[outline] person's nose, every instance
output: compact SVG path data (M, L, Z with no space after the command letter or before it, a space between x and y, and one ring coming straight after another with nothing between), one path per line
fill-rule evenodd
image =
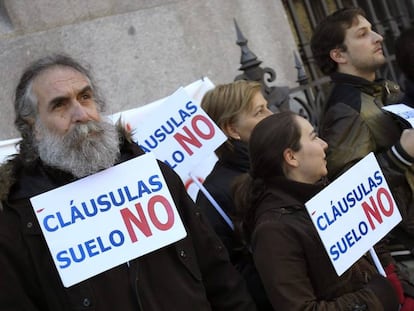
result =
M72 104L73 104L72 109L72 121L75 122L85 122L89 121L89 116L87 112L85 107L80 104L77 100L74 100Z
M372 34L375 42L381 42L379 43L383 42L383 37L378 33L374 31L372 31Z
M273 113L270 109L266 107L266 116L269 116L273 114Z
M319 137L321 145L324 150L327 150L328 147L328 143L324 140L320 138Z

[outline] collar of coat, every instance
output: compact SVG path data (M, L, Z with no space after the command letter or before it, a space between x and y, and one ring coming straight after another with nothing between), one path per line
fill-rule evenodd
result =
M303 183L291 180L283 176L277 176L265 181L265 189L263 194L260 199L255 204L259 206L255 214L256 221L266 212L270 210L281 213L291 213L297 210L304 210L304 204L324 188L328 184L328 180L325 178L314 184Z
M230 139L232 148L225 148L220 156L219 161L226 166L234 169L241 172L247 172L250 168L250 163L247 143L240 140Z
M370 95L375 97L382 96L384 92L388 95L394 95L402 93L398 84L389 80L381 79L377 79L374 81L370 81L360 77L343 73L336 72L331 75L331 79L333 83L340 84L346 84L351 85L358 88L363 92Z
M6 200L9 194L11 188L15 182L15 175L16 169L18 165L22 165L22 162L18 154L14 154L16 155L11 156L7 161L0 166L0 211L1 209L1 201ZM126 130L119 120L116 125L119 133L119 137L121 138L121 145L123 141L124 142L133 143L132 136L132 132Z

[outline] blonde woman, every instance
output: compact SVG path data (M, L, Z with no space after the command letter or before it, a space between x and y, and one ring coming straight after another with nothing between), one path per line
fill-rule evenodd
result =
M202 100L201 106L226 135L228 138L226 142L216 150L218 161L204 182L203 185L228 217L232 218L235 209L231 193L231 188L234 178L248 171L250 167L247 146L251 132L257 123L273 113L268 109L267 102L261 92L261 83L241 80L232 83L219 85L205 94ZM267 310L267 301L259 279L254 267L251 262L251 256L239 242L230 226L201 191L197 198L197 203L228 250L231 260L245 277L249 288L259 310Z

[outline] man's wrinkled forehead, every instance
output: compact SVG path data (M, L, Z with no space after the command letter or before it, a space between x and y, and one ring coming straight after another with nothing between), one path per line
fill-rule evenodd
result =
M42 80L46 86L53 88L59 88L67 86L71 86L75 87L89 82L88 78L83 74L76 70L70 67L55 67L48 69L41 73L35 80Z
M74 69L69 67L54 67L46 70L40 74L34 79L33 84L33 89L36 94L37 95L49 97L50 96L65 95L85 88L85 87L90 85L90 81L85 75Z

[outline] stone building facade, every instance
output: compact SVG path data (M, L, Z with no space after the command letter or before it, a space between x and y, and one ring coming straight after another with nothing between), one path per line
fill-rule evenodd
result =
M296 85L296 73L293 53L296 47L281 0L117 0L0 0L0 140L16 138L18 134L13 126L14 114L12 105L14 88L24 67L34 60L49 53L66 53L91 66L97 81L108 103L108 114L141 106L171 94L178 88L207 75L214 84L231 82L239 74L240 48L236 44L235 19L248 40L249 47L267 67L273 68L278 75L274 84L292 87Z

